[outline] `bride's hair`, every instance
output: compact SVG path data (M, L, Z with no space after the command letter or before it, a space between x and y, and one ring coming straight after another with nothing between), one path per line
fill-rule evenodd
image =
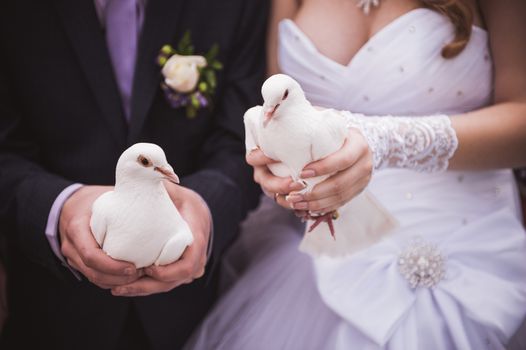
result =
M460 0L419 0L427 7L443 14L449 18L453 24L455 29L455 36L452 42L443 47L442 52L442 56L445 58L452 58L456 56L466 47L471 35L473 22L473 14L471 8L462 1Z

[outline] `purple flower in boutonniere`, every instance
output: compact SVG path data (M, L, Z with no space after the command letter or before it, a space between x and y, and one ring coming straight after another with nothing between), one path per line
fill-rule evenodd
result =
M222 64L216 58L219 49L218 45L214 45L204 56L194 55L194 48L191 42L190 32L187 31L179 43L176 49L169 45L164 45L161 50L157 58L157 62L162 69L161 71L164 79L161 83L161 87L168 101L173 108L185 107L186 111L187 117L193 118L199 109L211 106L211 99L214 93L217 84L216 77L216 71L222 69Z

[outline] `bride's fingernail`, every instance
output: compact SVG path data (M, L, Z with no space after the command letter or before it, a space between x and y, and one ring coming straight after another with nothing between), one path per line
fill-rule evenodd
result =
M294 203L294 208L298 210L304 210L308 209L308 203L304 202Z
M289 189L292 190L300 190L304 188L304 185L300 182L293 182L289 185Z
M303 170L300 175L301 178L310 178L315 176L316 175L314 170L309 169L307 170Z
M303 196L299 194L291 194L285 197L285 198L287 202L293 203L298 202L302 200L303 200Z

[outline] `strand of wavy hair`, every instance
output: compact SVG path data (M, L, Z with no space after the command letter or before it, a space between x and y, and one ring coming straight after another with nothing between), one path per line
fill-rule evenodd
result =
M441 53L444 58L452 58L461 53L468 43L472 33L473 15L471 8L460 0L420 0L425 6L441 13L450 19L454 27L455 36L453 40L445 46L443 48Z

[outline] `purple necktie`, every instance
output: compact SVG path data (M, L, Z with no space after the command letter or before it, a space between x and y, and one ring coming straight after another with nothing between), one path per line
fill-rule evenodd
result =
M105 9L106 40L119 90L126 118L128 121L130 117L132 87L137 49L138 36L140 24L140 16L137 0L110 0Z

